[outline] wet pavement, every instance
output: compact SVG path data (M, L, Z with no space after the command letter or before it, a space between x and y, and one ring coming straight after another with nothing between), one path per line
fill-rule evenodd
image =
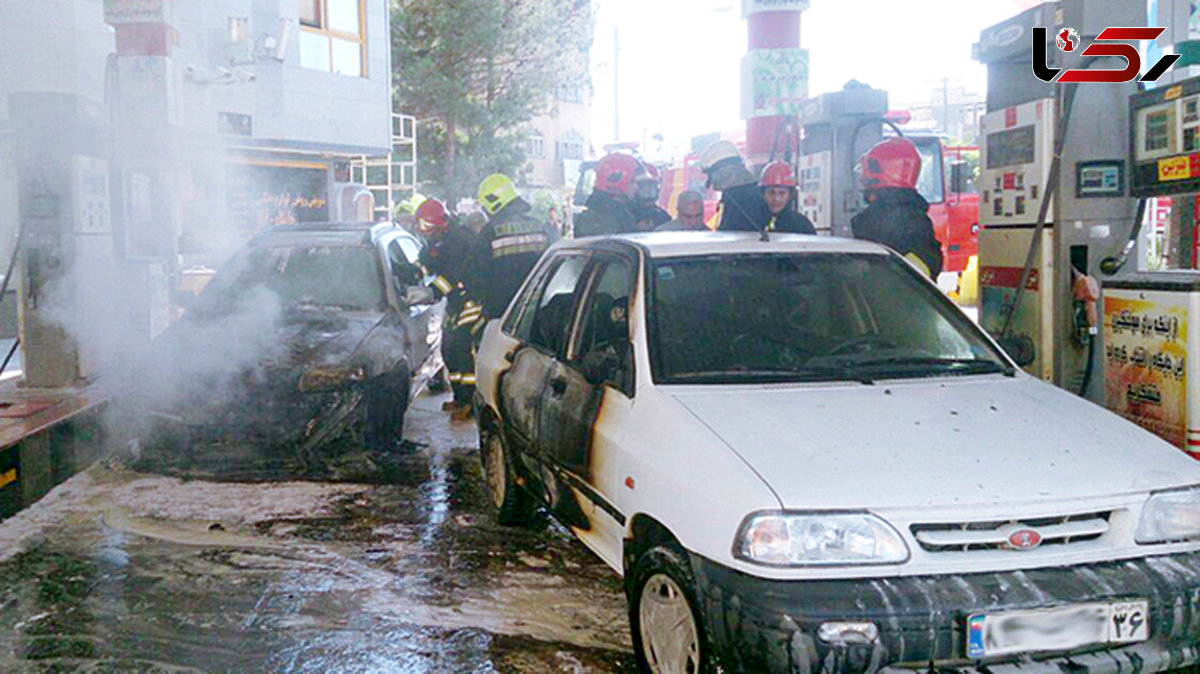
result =
M70 479L33 507L0 524L0 672L621 672L634 671L620 579L558 525L543 517L528 528L512 529L494 524L482 482L473 423L449 423L439 397L423 397L407 415L406 445L387 455L371 454L350 434L316 457L273 456L231 448L216 448L201 456L145 456L133 463L110 460Z

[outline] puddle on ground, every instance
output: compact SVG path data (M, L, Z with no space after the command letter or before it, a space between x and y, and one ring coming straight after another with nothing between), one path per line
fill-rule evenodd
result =
M410 442L383 456L365 450L352 435L333 443L323 465L328 479L314 480L314 465L245 453L233 458L218 454L198 462L162 461L158 476L119 466L92 468L85 494L64 502L63 513L31 519L46 522L36 536L20 537L22 551L0 560L0 671L192 672L196 671L583 672L634 671L620 579L560 527L544 517L526 529L496 526L487 501L471 426L446 423L438 398L420 400L407 419Z

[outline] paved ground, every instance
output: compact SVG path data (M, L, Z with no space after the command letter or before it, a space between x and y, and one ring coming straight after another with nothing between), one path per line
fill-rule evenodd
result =
M481 479L472 423L451 425L440 408L441 398L423 398L408 415L408 446L388 457L373 456L350 437L336 444L319 465L300 466L290 457L232 452L201 457L170 457L139 463L140 472L111 461L72 478L37 505L0 524L0 672L259 672L574 672L633 671L624 601L616 575L560 528L545 519L526 529L503 529L492 522Z

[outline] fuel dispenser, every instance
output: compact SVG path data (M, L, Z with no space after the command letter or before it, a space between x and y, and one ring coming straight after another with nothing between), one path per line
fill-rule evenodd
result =
M818 234L851 237L850 220L862 207L862 196L854 171L860 157L882 139L882 131L887 104L887 92L860 85L818 96L805 102L800 119L804 135L798 169L798 204L801 212L813 222Z
M1103 260L1120 250L1133 228L1137 206L1127 190L1128 96L1137 91L1134 83L1059 84L1041 81L1033 74L1034 28L1045 27L1049 68L1120 68L1122 60L1081 59L1079 47L1066 52L1056 47L1055 34L1072 27L1086 45L1108 26L1145 26L1143 3L1127 0L1066 0L1041 4L982 32L976 58L988 66L987 112L981 120L980 234L979 245L980 324L1014 353L1028 354L1028 372L1094 400L1102 400L1100 333L1097 284Z
M1132 128L1130 186L1132 194L1144 201L1157 198L1170 200L1170 217L1164 228L1163 255L1147 256L1147 237L1136 231L1128 240L1141 249L1129 257L1119 256L1109 266L1114 275L1103 279L1103 329L1105 345L1105 406L1200 458L1200 372L1195 369L1200 352L1200 324L1200 257L1197 252L1200 193L1200 78L1192 78L1131 96L1128 107Z
M93 353L64 329L65 325L106 302L95 294L113 272L114 258L109 199L109 175L106 151L107 136L101 105L72 95L43 93L14 93L9 98L9 114L16 135L19 214L23 238L19 295L20 338L24 353L25 382L29 387L48 388L72 386L91 374Z

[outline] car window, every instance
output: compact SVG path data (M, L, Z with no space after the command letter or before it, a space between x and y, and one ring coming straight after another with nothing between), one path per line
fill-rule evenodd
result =
M235 274L225 276L219 283L211 283L202 295L201 309L218 313L231 304L230 299L257 287L264 287L278 296L286 307L363 310L379 308L384 300L381 266L375 247L314 245L299 244L267 246L251 250L241 263L230 268Z
M391 267L393 276L400 286L411 285L421 285L423 275L419 267L415 262L416 258L410 256L404 248L404 243L413 244L413 242L398 238L389 243L387 248L389 263Z
M535 302L526 308L519 321L514 336L528 343L539 347L553 354L560 353L573 312L575 292L587 261L585 256L566 256L552 268L536 295Z
M657 381L705 382L847 380L1009 372L1011 368L967 319L897 257L884 255L803 253L759 255L746 254L656 259L651 274L651 363Z
M602 259L597 266L592 285L581 312L581 328L570 360L586 372L603 372L600 380L632 395L633 370L632 355L629 333L628 313L633 285L633 268L630 262L622 258Z
M417 265L420 255L420 245L413 239L405 235L401 235L396 238L394 243L398 245L409 264Z

